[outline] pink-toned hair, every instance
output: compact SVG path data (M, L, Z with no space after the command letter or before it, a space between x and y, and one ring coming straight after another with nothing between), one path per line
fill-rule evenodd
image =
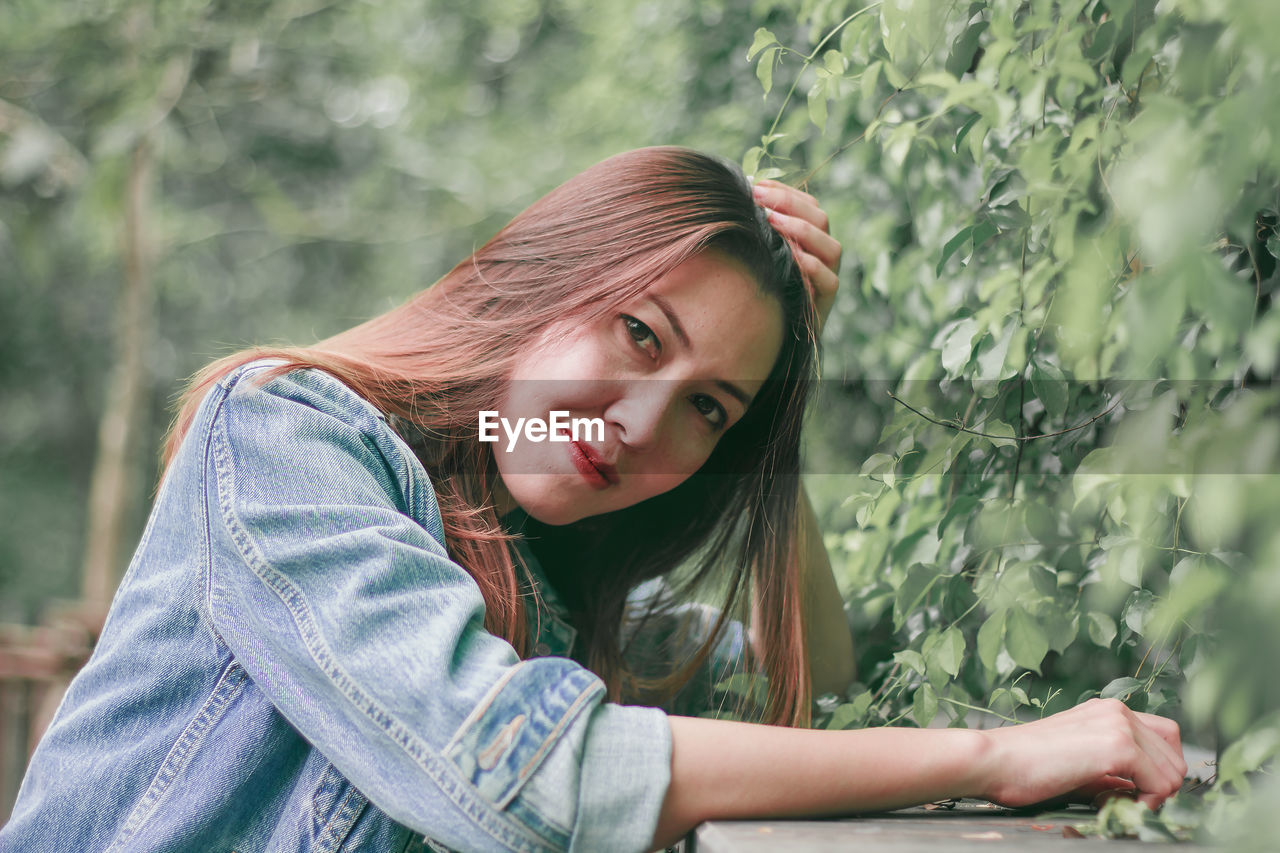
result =
M514 360L550 326L568 317L595 318L605 315L697 252L718 249L744 265L763 291L776 298L784 314L784 341L775 368L744 417L723 435L707 464L678 487L633 507L559 528L533 525L530 543L558 588L568 583L589 666L606 681L611 698L669 699L706 658L730 617L754 594L759 623L753 627L770 685L764 718L789 725L808 721L808 666L801 615L797 537L800 428L816 358L815 311L787 243L768 223L740 172L716 158L678 147L657 147L622 153L586 170L533 204L466 260L402 306L310 347L249 349L214 362L197 375L185 393L164 451L165 464L172 459L203 396L218 379L242 364L266 356L284 359L279 371L312 366L334 375L385 413L423 461L437 492L450 555L476 579L486 603L485 626L527 656L529 639L520 575L494 508L490 486L496 473L490 444L478 442L477 411L497 408ZM636 676L624 663L619 631L628 592L643 580L665 574L697 555L687 588L713 580L724 593L724 607L715 631L692 660L662 677Z

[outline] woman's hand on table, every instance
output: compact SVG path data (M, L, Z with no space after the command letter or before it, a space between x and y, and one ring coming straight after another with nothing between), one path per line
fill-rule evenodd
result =
M1177 723L1167 718L1131 711L1120 701L1095 699L1035 722L988 730L989 749L986 756L990 782L980 794L993 802L1016 807L1060 799L1097 804L1109 795L1132 796L1154 810L1179 789L1187 771Z

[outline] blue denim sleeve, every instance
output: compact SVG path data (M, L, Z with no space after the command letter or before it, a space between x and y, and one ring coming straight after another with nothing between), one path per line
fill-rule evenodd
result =
M204 442L210 556L205 586L211 627L283 716L374 803L392 818L449 846L467 850L642 850L649 846L669 780L670 732L662 711L604 703L600 679L566 658L519 659L511 645L483 630L483 598L471 577L448 557L433 490L418 461L371 406L335 380L317 371L298 371L262 383L249 370L225 379Z

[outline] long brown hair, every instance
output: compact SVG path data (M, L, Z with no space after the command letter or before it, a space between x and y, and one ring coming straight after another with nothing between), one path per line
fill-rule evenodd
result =
M816 361L815 312L789 246L754 203L748 184L734 166L688 149L661 146L622 153L591 167L528 207L474 254L402 306L310 347L249 349L218 360L198 373L182 397L164 452L165 463L172 459L204 395L215 382L236 367L265 356L283 359L273 375L303 366L327 370L386 414L420 457L437 492L449 553L476 580L486 603L485 627L528 655L528 631L520 577L489 491L496 473L491 444L478 442L477 411L496 409L515 358L550 326L569 316L593 320L641 293L661 276L701 251L716 249L737 260L782 307L785 337L775 367L744 417L723 435L705 465L678 487L638 505L557 528L532 523L525 534L558 588L568 583L589 666L604 679L612 699L639 695L658 702L673 695L707 657L729 619L754 594L759 623L753 628L770 686L764 717L774 723L804 724L809 710L808 665L801 614L797 539L800 429ZM619 631L629 591L644 580L663 575L696 557L684 590L715 579L724 596L722 616L694 659L661 678L641 678L627 671Z

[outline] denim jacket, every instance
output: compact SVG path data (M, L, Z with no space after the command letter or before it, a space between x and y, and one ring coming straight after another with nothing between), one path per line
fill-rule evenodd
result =
M1 851L462 851L643 850L650 843L669 780L670 733L663 710L605 702L601 680L567 656L574 636L545 588L551 611L538 624L537 657L521 660L509 644L483 630L483 600L475 583L446 553L440 512L426 471L378 410L328 374L306 369L262 382L257 362L230 374L208 394L168 471L92 658L73 681L30 764L10 821L0 832ZM711 680L742 662L743 635L736 625L717 648Z

